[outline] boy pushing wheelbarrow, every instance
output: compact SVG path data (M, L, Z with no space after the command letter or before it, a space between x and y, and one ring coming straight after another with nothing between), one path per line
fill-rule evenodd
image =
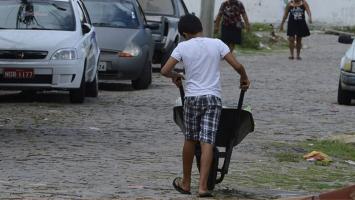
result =
M186 80L186 90L184 99L183 116L185 131L184 130L185 140L183 150L183 177L174 179L173 184L174 188L179 192L183 194L191 194L190 188L191 180L191 172L195 151L196 144L199 144L201 148L200 161L200 173L198 195L200 197L212 197L207 185L210 169L212 163L214 147L216 140L216 135L222 110L220 72L219 64L221 59L225 59L240 75L240 88L245 91L249 88L250 82L243 66L236 60L226 44L218 39L207 38L202 36L203 27L200 21L196 16L188 14L180 18L178 25L179 33L187 40L178 44L168 60L161 70L161 74L172 79L178 87L182 86L181 78ZM178 62L183 62L186 76L176 73L173 69Z

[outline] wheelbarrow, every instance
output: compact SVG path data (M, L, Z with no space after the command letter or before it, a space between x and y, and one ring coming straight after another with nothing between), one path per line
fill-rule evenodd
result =
M230 162L232 153L234 147L241 143L242 140L250 133L254 131L254 122L252 114L248 111L242 109L245 91L241 90L237 108L229 107L223 107L222 110L216 136L216 141L215 146L213 152L214 152L213 159L209 174L208 181L208 189L213 190L216 184L221 183L228 172ZM185 132L185 127L183 119L183 107L185 95L182 85L179 89L180 90L181 102L182 105L178 105L173 108L174 114L174 120L177 125L181 130L183 132ZM196 145L195 154L198 169L200 169L200 165L201 151L200 144ZM219 162L224 163L220 169L219 167Z

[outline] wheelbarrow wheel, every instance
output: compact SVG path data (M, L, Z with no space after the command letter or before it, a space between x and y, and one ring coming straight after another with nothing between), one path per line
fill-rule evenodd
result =
M213 190L216 184L218 167L219 159L219 152L217 148L215 147L213 151L213 160L211 166L209 175L208 180L208 190ZM200 168L201 150L200 145L196 145L195 154L197 167L200 172Z

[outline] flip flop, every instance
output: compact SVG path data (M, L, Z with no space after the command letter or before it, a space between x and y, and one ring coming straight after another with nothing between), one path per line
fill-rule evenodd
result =
M174 179L173 183L172 183L176 191L177 191L182 194L187 194L191 195L191 192L189 191L184 190L181 186L182 183L182 179L179 177L178 177Z
M204 192L206 193L202 193L198 194L198 197L202 198L213 197L212 193L208 192Z

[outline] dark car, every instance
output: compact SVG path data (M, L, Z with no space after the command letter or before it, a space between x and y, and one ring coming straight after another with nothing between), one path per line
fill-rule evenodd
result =
M173 50L177 45L181 38L178 32L178 22L180 17L189 13L185 5L183 0L139 0L148 21L148 23L159 23L160 27L159 29L153 31L153 36L155 44L155 48L153 62L155 64L161 63L162 67L170 56Z
M85 0L85 4L88 10L91 19L96 29L98 42L101 52L98 71L101 80L132 80L132 85L134 89L146 89L151 84L152 78L152 60L154 49L154 44L150 28L154 28L154 25L148 25L143 12L137 0Z

